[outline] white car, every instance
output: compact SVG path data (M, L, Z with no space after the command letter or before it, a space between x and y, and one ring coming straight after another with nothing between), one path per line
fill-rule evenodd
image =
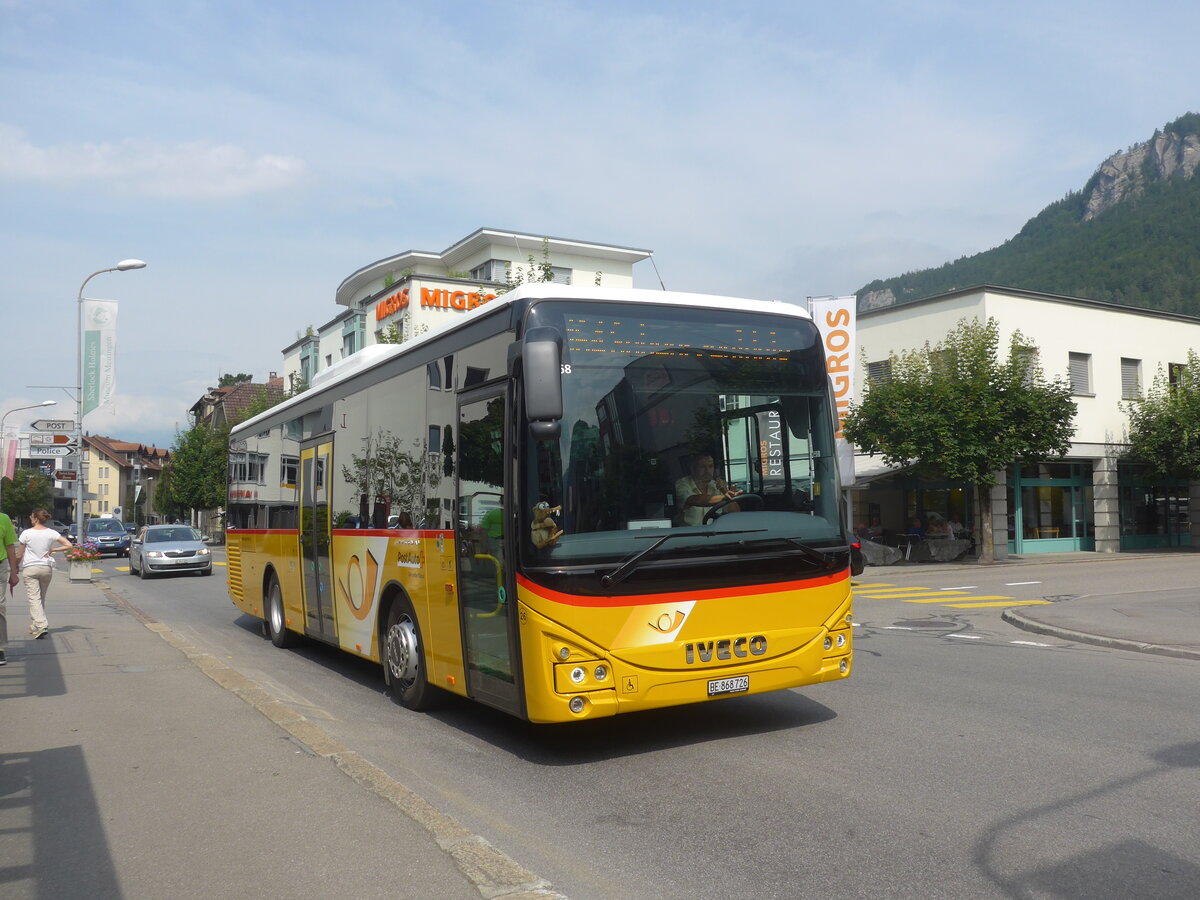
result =
M162 573L195 572L204 575L212 575L212 555L206 541L197 530L185 525L152 525L144 528L131 542L129 554L129 572L143 578Z

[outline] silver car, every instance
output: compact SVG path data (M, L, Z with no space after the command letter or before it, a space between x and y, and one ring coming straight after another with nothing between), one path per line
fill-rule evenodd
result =
M197 572L203 575L212 575L212 554L204 539L198 531L186 525L155 525L146 527L132 540L129 555L130 572L144 578L160 573L179 572Z

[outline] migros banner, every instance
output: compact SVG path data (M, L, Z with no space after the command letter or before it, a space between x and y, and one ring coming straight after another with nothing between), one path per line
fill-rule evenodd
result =
M479 291L467 291L438 288L420 287L420 308L466 311L482 305L496 298L495 293L483 293ZM379 301L375 308L376 321L379 321L407 308L410 304L410 288L404 288Z

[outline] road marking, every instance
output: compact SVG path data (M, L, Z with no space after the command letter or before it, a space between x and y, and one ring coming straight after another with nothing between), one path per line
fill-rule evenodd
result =
M1011 586L1030 585L1041 584L1041 581L1029 581L1025 582L1006 583L1005 586Z
M1047 605L1049 601L1038 600L1022 601L1016 601L1011 598L1007 598L998 602L981 602L959 603L951 603L946 605L957 608L975 608L998 607L1037 605Z
M908 603L923 604L948 603L949 600L959 601L980 600L1003 599L1006 598L995 596L986 596L986 597L966 595L961 593L949 592L940 596L929 595L928 597L917 597L903 600Z
M1049 644L1029 641L1014 640L1009 643L1016 645L1047 648L1054 646Z
M901 626L884 626L884 630L901 630L914 631L915 629L911 627Z
M974 640L981 640L983 636L977 635L971 635L963 634L953 633L945 636L951 638L956 638Z
M968 585L966 586L955 586L943 588L942 590L952 591L953 590L972 590L978 587L974 585Z

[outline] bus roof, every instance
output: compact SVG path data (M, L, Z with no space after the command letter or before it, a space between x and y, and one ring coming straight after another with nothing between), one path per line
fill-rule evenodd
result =
M783 301L766 301L707 294L644 289L565 285L554 283L536 283L523 285L469 311L447 323L399 344L380 344L370 345L321 371L313 377L309 389L235 426L234 432L252 430L256 424L311 399L313 393L322 392L354 376L414 350L445 335L468 325L477 318L495 313L498 309L523 301L541 299L595 301L684 306L743 312L754 312L808 319L812 318L806 307Z

